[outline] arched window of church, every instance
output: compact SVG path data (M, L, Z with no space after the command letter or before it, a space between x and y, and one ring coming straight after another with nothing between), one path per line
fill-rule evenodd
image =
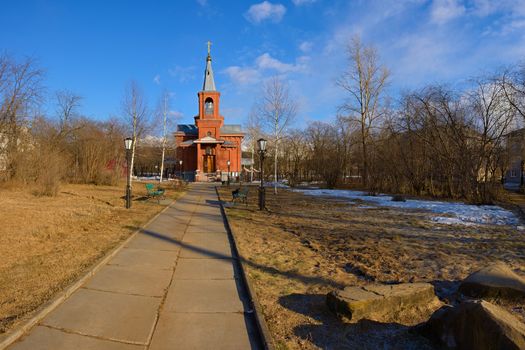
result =
M213 115L214 113L214 106L213 99L209 97L205 100L205 114L208 115Z

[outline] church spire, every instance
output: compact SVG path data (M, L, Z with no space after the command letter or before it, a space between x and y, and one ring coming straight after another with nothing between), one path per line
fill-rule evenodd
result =
M216 91L214 80L213 72L211 62L211 54L210 56L211 43L209 40L207 43L208 49L208 53L206 61L205 78L204 77L203 91Z

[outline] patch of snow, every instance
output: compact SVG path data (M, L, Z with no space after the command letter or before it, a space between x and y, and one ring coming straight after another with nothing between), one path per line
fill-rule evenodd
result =
M314 196L329 196L343 198L353 201L358 200L364 201L378 206L417 210L423 210L438 214L447 214L453 217L436 217L431 220L439 223L468 225L475 224L510 225L515 225L519 224L519 218L512 212L495 205L471 205L459 202L449 202L426 200L418 200L408 199L404 202L398 202L392 201L392 196L381 194L376 196L372 196L362 191L342 190L316 189L296 189L295 191Z
M459 225L470 226L474 226L478 225L478 224L471 222L467 222L463 221L459 218L450 217L446 217L436 216L437 217L432 217L431 220L435 222L440 224L451 225Z
M291 187L282 182L265 182L265 187L272 188L276 186L278 188L287 188Z

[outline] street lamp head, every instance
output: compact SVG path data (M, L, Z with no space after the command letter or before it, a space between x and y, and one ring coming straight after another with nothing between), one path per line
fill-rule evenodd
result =
M179 160L179 165L182 165L183 161L181 160Z
M127 150L131 150L133 142L133 139L128 137L128 138L125 139L125 149Z
M227 160L227 164L229 167L231 163L230 160Z
M266 150L267 140L263 139L265 138L261 138L257 140L258 148L259 151L261 152L265 152Z

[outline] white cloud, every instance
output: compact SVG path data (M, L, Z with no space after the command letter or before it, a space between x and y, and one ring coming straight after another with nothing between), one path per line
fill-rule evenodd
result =
M308 52L312 49L313 45L312 43L308 41L304 41L299 45L299 49L303 52Z
M456 0L434 0L432 4L431 11L431 17L433 22L440 24L442 24L461 16L466 13L466 8Z
M273 57L268 53L264 53L256 58L253 65L245 67L235 66L231 66L222 71L226 73L233 82L238 85L245 85L255 83L262 80L266 76L276 74L286 75L287 73L298 72L306 72L310 58L309 56L301 56L297 58L295 63L285 63Z
M278 22L282 20L283 17L286 12L285 6L281 4L273 4L267 1L262 2L257 4L252 5L245 14L245 18L249 21L256 24L266 20L270 20L274 22Z
M280 73L284 73L293 71L297 71L300 67L293 64L284 63L274 58L268 53L261 54L256 60L256 64L258 68L263 69L275 70Z
M178 65L173 68L169 69L168 68L168 73L174 78L178 79L178 81L182 83L187 81L192 80L195 78L195 71L196 67L192 66L186 67L178 66Z
M168 113L168 115L172 116L173 118L178 119L182 118L185 115L181 112L176 110L170 110Z
M299 6L307 4L310 4L315 2L318 0L293 0L291 1L295 4L293 5Z
M254 83L260 80L260 74L258 70L248 67L230 66L223 71L228 75L231 80L237 84L242 85Z
M196 0L198 4L204 7L205 6L209 3L208 2L207 0Z
M160 85L161 81L160 78L161 78L159 74L158 74L153 78L153 82L158 85Z
M521 16L525 15L525 0L500 0L496 1L492 0L473 0L473 13L481 17L492 15L499 12L504 12L512 14L514 16Z

